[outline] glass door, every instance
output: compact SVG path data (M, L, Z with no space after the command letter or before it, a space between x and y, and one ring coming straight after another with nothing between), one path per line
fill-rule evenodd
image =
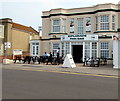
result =
M32 56L39 56L39 43L32 43Z

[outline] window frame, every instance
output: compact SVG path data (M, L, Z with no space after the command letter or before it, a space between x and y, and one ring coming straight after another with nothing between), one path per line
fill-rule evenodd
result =
M112 15L112 30L115 30L115 25L116 27L115 22L116 16L114 15ZM114 16L114 20L113 18Z
M84 33L84 18L78 18L77 21L78 25L77 23L77 33L81 35L82 34ZM80 20L80 24L79 22ZM81 22L82 20L82 24ZM81 31L81 29L82 29L82 30Z
M62 18L62 32L65 33L66 33L66 19L64 18Z
M60 19L53 19L52 22L52 32L57 33L58 32L59 34L60 30ZM54 24L55 22L53 21L59 21L58 25ZM56 31L56 29L57 29L57 30Z
M97 42L92 42L92 57L94 57L94 58L97 57ZM94 55L95 55L96 56L94 56Z
M52 53L54 53L54 56L57 56L57 51L59 47L60 49L60 43L55 42L55 43L52 43ZM55 46L53 45L58 44L58 47L56 48L53 47Z
M84 53L86 58L90 58L90 53L91 55L90 50L90 42L85 42L85 51L84 49L85 53Z
M98 16L95 16L95 21L96 25L95 28L97 32L98 30Z
M109 15L100 15L100 30L110 30L110 25L109 21L110 19Z
M109 58L110 57L110 51L109 50L110 50L110 43L109 42L100 42L100 56L101 58ZM102 54L105 55L105 53L108 51L107 55L108 54L108 56L102 56ZM107 48L105 44L108 44L108 47ZM105 47L102 47L102 44L104 44L103 46ZM105 44L104 43L105 43Z
M32 42L32 56L39 56L39 42Z

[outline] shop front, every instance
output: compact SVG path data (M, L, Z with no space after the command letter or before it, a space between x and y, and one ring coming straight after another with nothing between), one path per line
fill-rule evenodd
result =
M68 54L72 54L73 58L76 63L80 63L83 62L85 57L88 58L94 57L98 57L98 35L90 34L86 35L88 34L83 34L85 35L65 35L61 36L61 55L65 57L67 53Z

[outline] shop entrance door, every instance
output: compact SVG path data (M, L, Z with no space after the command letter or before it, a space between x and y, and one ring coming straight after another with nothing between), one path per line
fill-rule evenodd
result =
M83 45L73 45L72 48L72 52L73 58L75 63L82 63L83 61Z

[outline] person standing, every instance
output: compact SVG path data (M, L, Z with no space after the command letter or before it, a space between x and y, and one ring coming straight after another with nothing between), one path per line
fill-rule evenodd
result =
M60 48L58 48L57 51L57 63L59 66L60 62Z
M52 65L53 60L53 56L51 52L50 51L49 61Z

